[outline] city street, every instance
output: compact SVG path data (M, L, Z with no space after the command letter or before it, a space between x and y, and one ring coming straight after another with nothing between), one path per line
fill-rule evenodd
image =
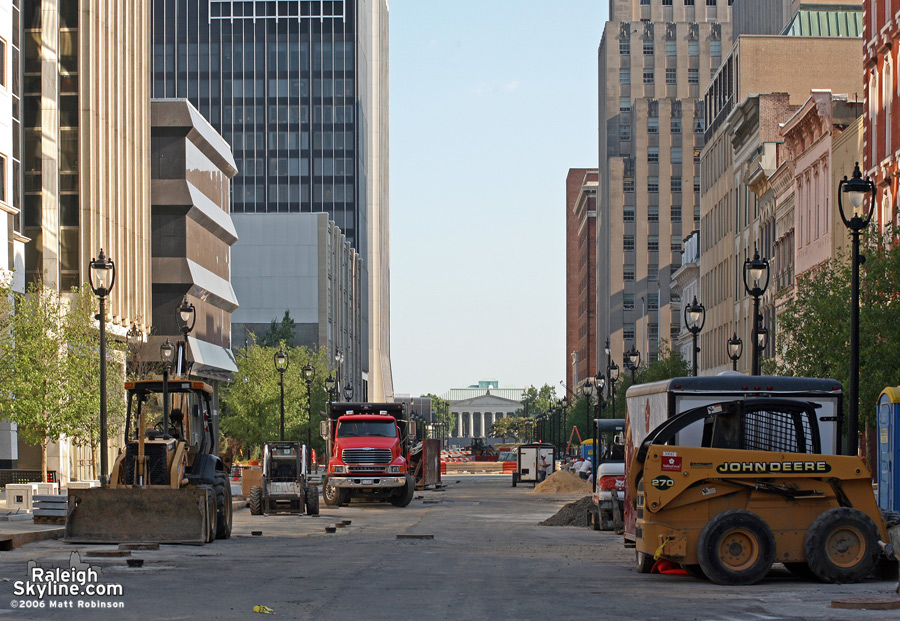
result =
M839 610L828 607L833 599L883 597L894 593L895 582L874 581L853 585L830 585L793 578L778 565L764 582L748 587L722 587L684 576L640 575L632 567L632 552L622 547L621 536L582 528L542 526L538 523L580 496L534 495L528 486L511 487L509 476L446 475L446 490L421 492L407 509L378 504L355 504L337 509L323 505L321 516L251 516L246 508L236 513L233 538L204 546L163 546L160 550L134 551L131 558L144 559L143 568L128 568L125 558L92 558L85 554L117 546L77 546L51 540L0 553L0 607L5 615L22 618L66 618L243 619L254 617L253 606L266 606L282 618L337 619L572 619L576 618L695 619L883 619L892 612ZM107 597L14 597L15 582L25 580L29 560L43 566L68 568L72 552L79 551L81 561L102 569L96 584L122 585L123 595ZM91 601L119 602L120 608L107 611L77 607ZM330 535L324 529L346 519L351 522ZM52 609L50 604L71 601L73 608Z

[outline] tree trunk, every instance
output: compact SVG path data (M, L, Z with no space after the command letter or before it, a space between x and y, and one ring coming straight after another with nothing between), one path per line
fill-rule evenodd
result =
M41 443L41 482L47 482L47 459L48 445L49 441L45 436Z
M97 444L93 440L90 442L91 454L91 480L98 480L97 471L97 463L98 457L97 448Z

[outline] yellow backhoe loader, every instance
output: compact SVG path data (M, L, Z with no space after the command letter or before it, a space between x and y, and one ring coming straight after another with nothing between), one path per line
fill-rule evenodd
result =
M856 583L871 574L879 561L894 561L893 552L900 543L900 515L882 512L877 508L869 467L860 457L821 454L815 403L775 398L760 398L725 402L692 409L670 418L649 433L637 449L627 475L628 491L636 512L636 548L640 571L648 571L651 560L661 558L681 564L692 575L727 585L753 584L764 578L776 561L796 575L813 575L826 583Z
M125 383L128 400L124 447L114 462L108 488L69 490L65 539L70 542L97 543L151 542L201 544L230 537L232 522L231 490L227 466L218 455L217 417L212 407L212 389L204 382L183 380L167 381L152 380Z

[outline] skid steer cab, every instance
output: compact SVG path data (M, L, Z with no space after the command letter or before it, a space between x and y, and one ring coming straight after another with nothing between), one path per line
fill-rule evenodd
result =
M69 490L66 541L75 542L117 543L128 542L190 543L200 544L230 537L232 525L231 491L227 466L218 455L217 415L212 407L212 389L207 384L197 381L150 381L126 382L127 406L124 448L115 459L108 488Z
M649 572L656 558L679 563L692 575L727 585L753 584L763 579L777 561L792 573L832 583L855 583L872 574L878 562L894 563L891 541L900 539L897 514L882 513L877 507L868 466L860 457L822 454L815 403L787 399L760 398L732 401L694 408L670 418L650 432L636 451L627 475L628 499L634 499L636 516L636 558L639 572Z

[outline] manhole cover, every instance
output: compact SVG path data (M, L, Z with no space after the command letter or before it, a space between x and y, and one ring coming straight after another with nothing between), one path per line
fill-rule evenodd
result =
M900 609L900 598L883 597L879 598L847 598L831 601L831 608L866 610L889 610Z

